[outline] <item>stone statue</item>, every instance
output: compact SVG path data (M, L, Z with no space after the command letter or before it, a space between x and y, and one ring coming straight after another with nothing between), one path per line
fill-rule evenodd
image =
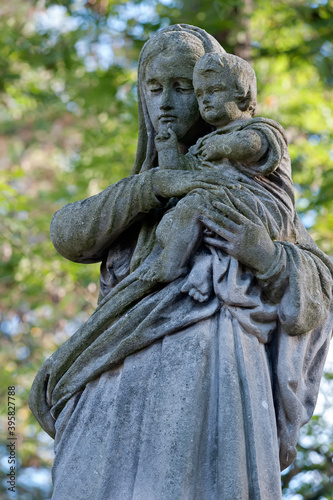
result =
M132 174L95 196L63 207L51 220L51 238L57 250L67 259L82 263L101 262L99 305L87 322L43 364L36 377L30 394L30 407L43 428L55 439L54 486L53 500L129 499L142 500L268 500L281 498L280 471L294 460L299 429L312 416L332 329L332 265L307 234L295 212L288 150L283 128L271 120L251 117L255 111L256 91L254 74L246 63L226 53L212 36L195 26L175 25L160 31L144 45L139 59L138 78L139 134L137 155Z
M238 57L214 52L207 54L198 60L194 68L193 83L201 115L207 123L217 127L215 131L201 139L184 156L179 153L177 136L172 129L172 117L166 124L167 130L162 130L155 138L158 154L158 167L192 170L215 169L218 175L218 183L212 190L204 189L191 191L164 215L156 231L157 240L163 250L147 270L143 270L138 279L167 282L187 273L186 263L199 247L202 230L203 214L221 200L232 208L241 200L251 207L252 211L267 222L266 229L272 240L287 240L295 242L294 213L294 196L291 177L291 168L286 137L277 123L263 118L253 119L256 108L256 80L254 72L250 65ZM198 301L206 301L213 287L208 287L212 281L203 268L204 264L202 259L194 268L182 289ZM148 111L154 105L161 88L154 78L150 78L150 67L149 62L146 70ZM233 228L232 222L224 220L223 227ZM275 249L271 241L270 255L274 255ZM220 248L227 251L227 233L225 243ZM225 206L221 211L230 216ZM210 268L211 259L205 260ZM264 248L267 257L269 248ZM220 227L217 232L222 236Z

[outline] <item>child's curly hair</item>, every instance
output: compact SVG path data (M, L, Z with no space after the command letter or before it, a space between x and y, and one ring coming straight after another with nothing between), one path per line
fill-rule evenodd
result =
M257 86L255 73L252 67L243 59L237 56L229 54L222 54L215 52L204 54L195 64L194 73L203 74L207 72L214 72L218 73L227 72L228 80L234 81L235 95L236 101L238 106L241 111L249 111L252 117L255 114L257 105Z

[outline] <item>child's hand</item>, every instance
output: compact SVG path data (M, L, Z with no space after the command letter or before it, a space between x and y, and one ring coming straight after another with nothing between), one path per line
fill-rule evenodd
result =
M166 130L165 130L161 132L155 137L155 145L158 152L162 151L164 149L168 148L168 140L170 139L170 135L168 131Z
M228 155L231 151L230 147L223 143L223 137L219 135L215 135L204 140L202 148L200 152L203 159L208 161L219 160L223 159L228 157Z
M158 152L159 152L164 149L175 148L179 147L178 146L178 141L177 137L175 133L170 126L165 129L161 130L159 134L156 136L155 141L155 145Z

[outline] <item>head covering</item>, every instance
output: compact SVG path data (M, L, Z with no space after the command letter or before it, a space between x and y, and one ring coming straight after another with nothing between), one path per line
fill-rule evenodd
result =
M138 63L138 82L137 86L138 98L139 132L137 151L135 163L132 172L134 174L151 169L154 165L157 154L154 141L155 133L148 112L143 89L143 83L144 71L147 63L153 56L157 55L167 48L172 36L180 45L183 41L192 47L194 51L200 47L205 54L211 52L225 53L225 51L217 41L217 40L202 29L190 25L182 24L177 24L161 30L146 42L141 51ZM204 135L208 131L203 131Z

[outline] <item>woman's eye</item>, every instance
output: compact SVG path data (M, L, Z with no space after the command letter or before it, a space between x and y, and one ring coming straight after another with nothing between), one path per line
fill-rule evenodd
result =
M179 92L186 93L193 92L193 88L192 87L188 87L180 84L175 84L174 86L174 90L175 88L176 92Z
M155 87L153 88L152 89L151 87L150 92L154 94L154 93L158 93L162 91L162 88L160 87Z

